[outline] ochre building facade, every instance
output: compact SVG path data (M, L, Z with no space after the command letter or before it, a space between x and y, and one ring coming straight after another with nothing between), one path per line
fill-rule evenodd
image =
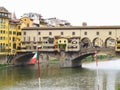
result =
M19 20L16 19L12 19L11 17L11 13L7 12L9 11L3 7L0 7L0 55L13 55L17 53L20 49L21 45L21 26Z

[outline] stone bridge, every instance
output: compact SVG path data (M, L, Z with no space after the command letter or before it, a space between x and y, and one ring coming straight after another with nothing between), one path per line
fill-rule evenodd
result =
M40 61L44 63L45 61L45 63L47 62L48 64L49 60L56 59L60 60L60 67L80 67L82 66L82 62L81 61L86 57L91 55L95 55L94 54L95 51L99 52L104 51L105 53L105 49L103 49L97 48L99 49L93 48L88 48L90 49L86 48L88 49L81 49L81 51L75 52L67 52L63 51L59 52L55 52L49 51L51 52L45 52L39 51L39 57ZM30 52L29 53L25 53L19 54L16 56L15 55L13 59L12 57L11 64L17 65L22 64L28 64L30 59L31 59L34 54L35 53ZM109 48L110 49L106 49L106 52L115 51L113 50Z
M72 52L66 52L62 51L60 52L39 52L39 58L42 63L48 63L49 61L50 60L55 58L56 59L60 60L60 67L81 67L82 65L81 60L88 56L92 55L95 53L93 52L89 53L91 52L86 53ZM8 63L16 66L19 65L28 65L31 58L33 57L34 53L30 52L32 53L21 53L17 55L13 56L9 56L7 62Z

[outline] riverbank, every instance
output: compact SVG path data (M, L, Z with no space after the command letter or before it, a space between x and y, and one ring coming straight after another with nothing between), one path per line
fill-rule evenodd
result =
M9 65L7 64L0 64L0 68L9 67Z
M8 66L8 64L0 64L0 67Z
M98 53L97 56L97 60L101 62L101 61L105 61L115 59L116 55L114 54L108 54L101 52L103 53ZM82 63L90 63L95 61L94 58L94 56L89 56L85 58L82 60Z
M97 55L98 62L99 60L100 62L103 61L111 60L116 58L116 55L111 53L105 53L107 52L103 53L105 52L99 52ZM95 56L90 55L92 56L85 57L82 61L82 63L88 63L95 62L94 57ZM43 63L52 64L60 65L60 60L54 58L54 59L49 60Z
M0 70L2 68L13 67L15 65L9 64L0 64Z

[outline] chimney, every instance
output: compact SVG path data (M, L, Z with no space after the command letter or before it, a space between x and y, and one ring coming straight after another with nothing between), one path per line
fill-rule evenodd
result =
M83 21L82 26L87 26L87 24L88 23L84 22Z

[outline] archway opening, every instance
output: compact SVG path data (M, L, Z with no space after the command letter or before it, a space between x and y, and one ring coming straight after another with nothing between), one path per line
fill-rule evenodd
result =
M110 37L106 39L105 42L105 47L108 48L114 48L115 46L115 39Z
M102 42L101 38L98 37L94 39L93 42L93 47L97 48L98 46L98 48L102 47L103 43L103 40Z
M81 42L81 48L87 48L91 47L91 42L89 38L86 37L82 39Z

